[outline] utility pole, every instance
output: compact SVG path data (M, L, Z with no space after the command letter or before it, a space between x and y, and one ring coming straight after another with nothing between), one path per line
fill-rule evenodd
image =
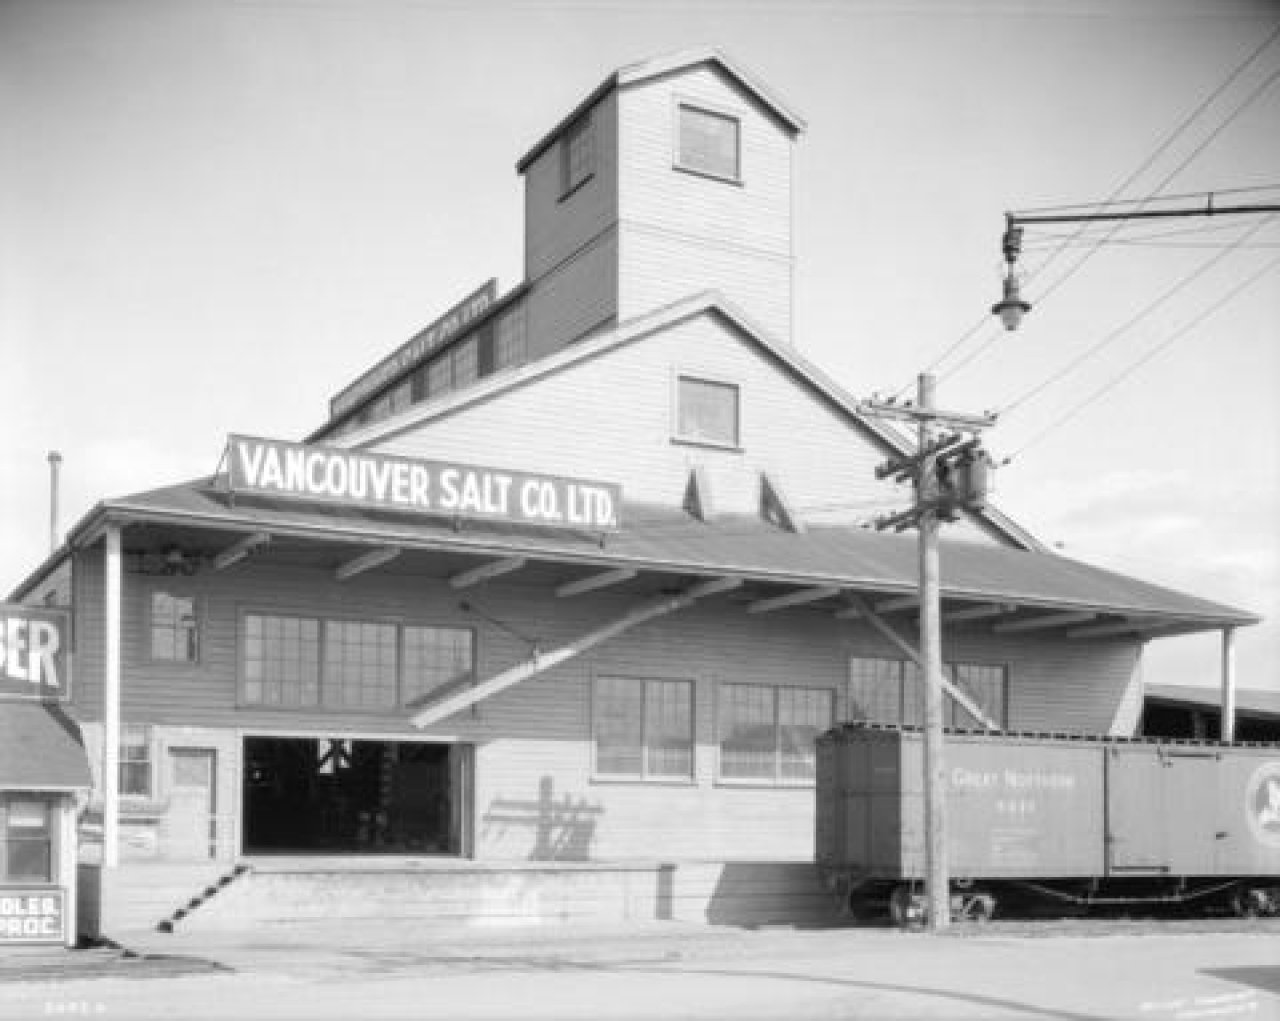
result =
M875 401L860 403L859 410L866 414L908 421L917 427L917 451L912 455L890 461L876 470L877 477L914 478L915 503L911 509L877 520L877 528L893 527L897 532L915 526L919 534L920 653L923 664L924 706L923 765L925 848L926 923L932 931L941 931L950 924L950 874L947 852L947 824L943 730L943 673L941 643L940 564L938 541L941 522L958 520L960 508L981 509L986 497L988 461L978 445L977 431L995 424L995 417L941 411L935 407L935 378L929 374L919 375L916 404ZM935 439L934 428L940 424L959 431Z

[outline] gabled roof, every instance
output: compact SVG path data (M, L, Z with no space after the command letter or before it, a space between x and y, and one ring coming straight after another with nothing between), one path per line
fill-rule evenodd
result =
M787 532L751 516L697 521L679 509L630 505L624 508L620 531L603 538L597 534L476 522L458 528L452 518L370 512L352 508L240 497L233 502L215 479L205 479L102 503L72 532L72 545L108 520L207 530L222 534L265 532L280 538L348 547L396 547L404 550L499 558L522 557L534 562L584 568L623 568L669 575L738 578L754 584L837 588L843 591L908 595L918 592L918 547L914 537L849 527L812 526L802 533ZM1033 552L962 541L945 541L941 553L942 595L948 600L1013 604L1022 609L1064 610L1140 619L1153 630L1197 631L1258 622L1252 614L1048 553Z
M396 415L343 435L334 442L343 447L362 448L384 441L406 431L492 399L505 392L524 386L630 343L634 343L688 319L708 313L718 315L817 392L879 444L887 455L905 455L913 452L910 441L896 431L859 413L857 401L815 364L802 356L795 348L778 341L751 320L742 309L719 291L707 290L623 322L515 370L487 377L468 387L432 401L414 405ZM993 506L973 516L1005 539L1024 549L1047 550L1041 542Z
M33 702L6 701L0 704L0 790L67 791L89 788L91 783L87 757L77 725L57 706Z
M779 97L776 92L743 66L719 50L711 47L699 47L626 65L613 72L550 131L546 134L517 162L516 169L521 173L548 148L570 123L614 89L636 84L664 75L675 73L703 64L713 64L719 67L760 103L794 135L804 132L806 126L802 117Z

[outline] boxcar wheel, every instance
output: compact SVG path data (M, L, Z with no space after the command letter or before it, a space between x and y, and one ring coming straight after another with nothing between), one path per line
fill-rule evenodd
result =
M888 904L891 921L901 929L921 924L924 920L926 907L923 896L914 892L909 884L900 884L893 889L890 895Z

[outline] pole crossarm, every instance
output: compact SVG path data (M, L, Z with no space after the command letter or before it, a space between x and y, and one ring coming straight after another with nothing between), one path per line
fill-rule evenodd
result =
M1162 210L1135 210L1097 213L1061 214L1007 213L1006 220L1009 226L1016 227L1031 224L1057 224L1145 219L1174 218L1221 215L1254 215L1280 212L1280 204L1253 204L1230 206L1214 206L1211 193L1206 205Z
M885 417L919 424L923 422L965 430L990 428L997 424L998 416L993 413L977 414L922 407L915 404L871 400L857 403L857 411L861 414L876 417Z
M426 706L409 719L415 727L423 728L519 683L545 672L616 636L650 620L685 609L701 599L740 587L742 579L723 577L700 582L679 594L651 600L549 652L543 653L535 649L532 655L516 665L472 686L449 692Z
M857 611L857 616L865 619L897 648L920 668L922 681L925 668L924 658L918 649L897 633L895 629L878 614L874 610L866 599L851 595L849 599L851 608ZM942 687L950 696L986 728L991 731L998 731L1003 729L983 711L964 691L954 684L950 678L943 676Z

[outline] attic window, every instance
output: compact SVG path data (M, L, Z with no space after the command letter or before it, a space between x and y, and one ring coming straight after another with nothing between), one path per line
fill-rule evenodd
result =
M561 144L561 195L566 197L584 183L595 173L595 143L593 122L589 111L575 120L565 129Z
M736 182L740 180L740 125L737 117L683 104L678 109L677 168Z
M733 384L680 375L677 382L676 440L737 449L740 441L739 387Z

